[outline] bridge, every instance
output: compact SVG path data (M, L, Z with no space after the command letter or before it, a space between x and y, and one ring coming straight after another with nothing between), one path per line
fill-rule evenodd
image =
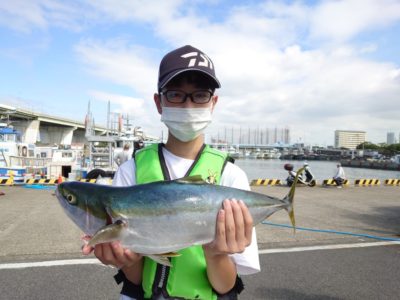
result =
M85 143L86 142L85 133L86 131L84 122L53 116L10 106L4 104L0 104L0 122L5 126L11 126L21 134L21 142L30 144L57 145L61 144L66 145ZM95 126L94 130L96 134L100 135L105 133L107 129L105 127Z

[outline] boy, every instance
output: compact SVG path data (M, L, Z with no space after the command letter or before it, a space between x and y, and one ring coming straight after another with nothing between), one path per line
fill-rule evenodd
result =
M129 160L119 168L114 178L114 185L123 186L162 180L171 180L191 175L200 175L209 182L249 190L248 178L243 171L228 161L226 155L205 145L203 131L211 121L211 116L218 99L214 92L221 85L215 75L214 66L209 57L199 50L191 46L184 46L167 54L160 63L158 86L158 93L154 94L154 100L162 121L169 129L167 143L149 146L136 153L134 160ZM171 259L172 268L159 265L150 259L123 248L117 242L113 243L97 245L94 250L96 257L105 264L117 266L120 270L116 277L117 282L124 282L121 299L223 299L236 299L243 286L238 274L250 274L259 271L258 251L252 217L244 203L234 199L226 199L217 217L216 234L214 241L206 245L193 246L180 251L181 256ZM93 250L84 246L83 253L88 254Z

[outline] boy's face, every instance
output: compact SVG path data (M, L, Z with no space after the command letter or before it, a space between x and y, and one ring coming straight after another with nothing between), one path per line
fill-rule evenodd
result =
M161 114L162 112L162 107L168 107L191 108L205 108L210 107L212 112L218 100L218 96L213 95L208 103L197 103L193 102L190 96L186 96L186 101L182 103L172 103L168 101L165 95L166 91L179 91L188 94L192 94L196 92L205 91L211 91L211 90L203 88L196 87L194 84L190 84L184 81L178 86L169 85L162 90L163 95L157 94L154 95L154 100L156 104L158 112Z

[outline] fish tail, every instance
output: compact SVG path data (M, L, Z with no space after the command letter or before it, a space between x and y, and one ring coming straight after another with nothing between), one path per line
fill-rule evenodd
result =
M286 207L285 208L289 215L290 220L294 230L295 231L296 226L295 221L294 208L293 204L294 202L294 198L296 186L297 183L300 175L303 171L306 168L302 167L296 173L296 175L293 183L288 194L282 200L286 205Z

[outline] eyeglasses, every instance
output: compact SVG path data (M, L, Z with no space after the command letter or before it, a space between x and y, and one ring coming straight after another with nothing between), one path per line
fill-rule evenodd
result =
M168 102L173 103L184 103L188 97L192 100L191 101L197 104L204 104L208 103L213 95L213 92L212 92L208 90L201 90L190 93L186 93L182 91L178 90L167 90L159 94L165 95L165 96Z

